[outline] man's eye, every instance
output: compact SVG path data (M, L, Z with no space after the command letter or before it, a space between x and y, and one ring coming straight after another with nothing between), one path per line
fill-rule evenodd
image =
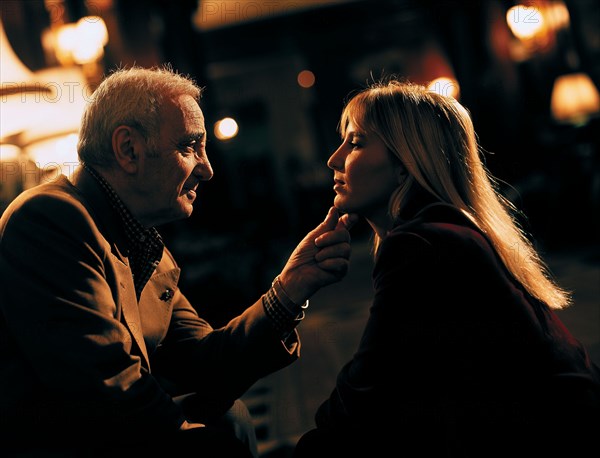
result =
M185 150L187 152L191 152L191 153L195 152L195 149L196 141L192 141L184 144L181 144L180 147L181 150Z

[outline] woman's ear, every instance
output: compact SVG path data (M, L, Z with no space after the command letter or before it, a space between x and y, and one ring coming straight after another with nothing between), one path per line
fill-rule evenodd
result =
M127 174L133 174L137 172L138 168L141 150L144 146L139 134L132 126L120 125L113 131L112 142L113 153L118 164Z
M395 169L395 174L398 182L400 183L404 182L408 175L408 172L406 168L403 164L398 164Z

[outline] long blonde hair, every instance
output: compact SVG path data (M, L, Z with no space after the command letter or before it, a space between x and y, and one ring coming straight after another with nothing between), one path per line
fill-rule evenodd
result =
M419 186L440 201L456 206L487 236L510 273L533 296L555 309L560 309L570 305L570 294L554 282L547 267L516 220L517 208L500 193L497 181L486 168L480 157L481 152L471 118L466 109L453 98L440 95L421 85L391 79L374 83L352 97L343 110L340 122L340 129L343 136L349 121L367 132L372 132L379 136L393 154L397 157L408 172L408 176L390 198L389 211L391 218L397 218L409 194ZM382 241L375 234L375 247Z

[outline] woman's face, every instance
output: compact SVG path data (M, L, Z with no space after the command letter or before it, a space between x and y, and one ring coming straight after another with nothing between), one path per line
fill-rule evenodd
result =
M362 131L349 121L342 143L329 159L326 165L334 171L334 190L336 194L334 201L334 206L343 212L356 213L368 219L376 219L387 216L388 211L388 203L393 192L399 185L399 172L400 166L383 142L376 134Z

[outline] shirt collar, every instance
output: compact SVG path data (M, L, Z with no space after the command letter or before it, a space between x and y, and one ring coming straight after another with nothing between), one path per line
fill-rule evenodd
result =
M130 244L133 249L148 244L155 246L165 247L160 235L154 227L146 228L135 218L115 191L105 179L92 167L84 163L83 166L94 179L98 182L108 198L111 205L115 210L119 216L119 220L123 223L124 232Z

